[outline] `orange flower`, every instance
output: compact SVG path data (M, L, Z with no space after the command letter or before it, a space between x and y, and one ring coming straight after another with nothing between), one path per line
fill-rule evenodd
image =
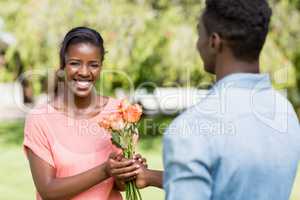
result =
M122 99L124 100L120 101L119 108L119 110L122 114L124 112L129 108L130 104L128 100L126 99Z
M117 131L121 130L125 128L125 123L121 114L119 113L114 113L112 114L111 114L109 118L110 124L112 129Z
M133 123L138 122L140 119L142 114L142 110L141 106L140 106L137 104L133 105L128 106L128 108L122 112L124 120L128 122Z
M104 118L99 122L99 124L100 126L105 129L110 129L111 127L110 121L108 119Z

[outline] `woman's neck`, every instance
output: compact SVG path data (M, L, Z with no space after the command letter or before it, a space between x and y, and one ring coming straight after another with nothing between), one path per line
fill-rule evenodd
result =
M99 97L94 90L89 96L85 97L79 97L75 95L74 94L67 86L62 86L60 91L57 95L52 103L54 108L63 112L70 116L77 118L81 118L92 117L98 114L108 104L109 100L109 98L105 97Z
M85 97L76 96L73 92L67 89L66 89L64 94L63 103L64 101L64 106L68 108L69 109L80 111L80 110L83 111L88 109L89 108L97 106L94 104L98 101L94 100L97 98L95 94L93 92L89 95Z

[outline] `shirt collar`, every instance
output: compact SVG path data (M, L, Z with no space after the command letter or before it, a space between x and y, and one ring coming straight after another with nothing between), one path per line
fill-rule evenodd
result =
M245 88L254 89L252 88L259 89L265 89L270 88L272 87L269 75L268 74L264 74L244 73L235 73L226 76L220 80L216 82L216 84L212 87L217 88L231 87L236 88Z

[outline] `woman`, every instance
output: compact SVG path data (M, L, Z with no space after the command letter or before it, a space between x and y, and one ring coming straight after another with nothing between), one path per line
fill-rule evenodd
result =
M36 199L63 199L86 200L118 200L122 198L118 190L124 189L124 181L133 178L137 175L140 164L132 160L122 160L118 154L118 150L111 143L109 134L97 124L105 116L115 111L119 102L111 98L97 95L93 88L95 83L99 77L105 52L103 44L103 40L99 33L89 28L83 27L77 27L67 33L62 43L60 51L60 79L56 97L48 103L37 107L27 116L24 131L24 149L29 161L33 179L37 190Z

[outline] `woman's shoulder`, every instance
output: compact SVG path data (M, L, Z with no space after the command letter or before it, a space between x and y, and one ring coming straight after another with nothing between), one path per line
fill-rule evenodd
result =
M31 108L31 109L28 114L46 114L52 111L51 106L51 102L45 102L47 103L38 104Z
M48 103L42 103L44 104L39 104L34 106L34 107L30 109L26 116L26 120L32 119L39 120L43 118L45 116L51 113L52 112L54 111L51 109L51 105Z
M45 128L46 126L47 128L47 121L45 117L49 112L49 109L48 104L40 104L35 106L27 113L25 121L24 134L31 137L39 137L43 134L48 135L48 133Z

